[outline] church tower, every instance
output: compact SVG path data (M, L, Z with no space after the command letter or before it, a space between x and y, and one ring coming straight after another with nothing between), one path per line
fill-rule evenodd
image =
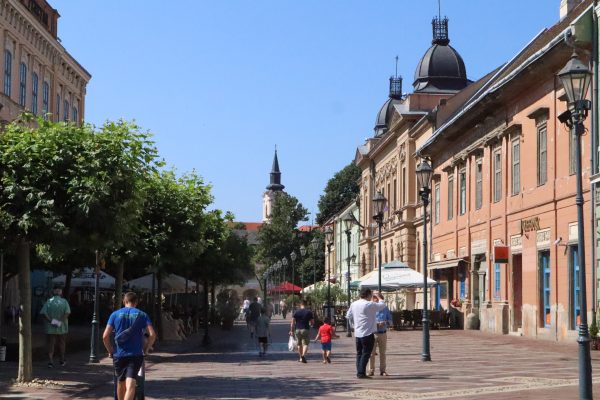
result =
M263 216L262 220L264 224L270 222L270 218L271 212L275 198L275 193L283 191L284 187L281 183L281 172L280 172L277 154L277 149L275 152L272 166L272 170L270 174L270 184L266 187L267 191L263 194Z

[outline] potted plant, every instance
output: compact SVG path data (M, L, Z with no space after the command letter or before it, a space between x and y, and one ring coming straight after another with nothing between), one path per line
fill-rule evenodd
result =
M589 329L589 332L591 340L591 349L594 350L600 350L600 339L598 336L598 332L599 330L595 320L593 321Z

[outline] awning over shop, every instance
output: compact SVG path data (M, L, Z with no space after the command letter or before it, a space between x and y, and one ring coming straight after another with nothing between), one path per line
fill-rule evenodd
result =
M405 263L397 261L392 261L392 262L384 264L381 273L381 282L382 290L388 291L392 291L409 288L422 288L424 285L424 276L411 268ZM374 270L372 275L360 283L359 288L364 288L377 289L379 284L378 270ZM427 277L427 287L433 287L438 283L434 280Z
M460 262L467 262L465 258L454 258L452 259L448 259L440 261L432 262L428 263L428 267L427 265L428 270L443 269L450 268L454 268L458 266Z

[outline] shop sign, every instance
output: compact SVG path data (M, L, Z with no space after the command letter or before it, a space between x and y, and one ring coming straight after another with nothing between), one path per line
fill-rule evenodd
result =
M540 222L539 217L535 217L527 219L522 219L521 222L521 229L522 233L523 233L540 230Z
M495 246L494 249L494 262L497 263L508 263L509 250L509 246Z

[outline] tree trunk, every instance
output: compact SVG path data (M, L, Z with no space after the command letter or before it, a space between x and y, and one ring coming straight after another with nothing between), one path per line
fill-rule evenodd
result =
M215 285L213 281L211 284L211 306L210 310L211 314L211 322L214 323L216 322L216 300Z
M162 315L162 275L159 271L157 274L156 272L157 284L157 308L156 319L155 323L157 323L158 339L163 342L164 338L163 336Z
M30 270L30 244L24 239L20 239L17 248L17 253L19 277L20 312L19 319L19 358L17 382L28 382L32 380L32 348L31 325L31 293Z
M115 286L115 299L114 310L120 309L122 305L123 293L123 284L124 262L123 258L118 260L117 264L117 268Z
M65 279L64 294L64 298L68 300L70 297L70 291L72 279L73 269L72 267L68 267L66 271Z

